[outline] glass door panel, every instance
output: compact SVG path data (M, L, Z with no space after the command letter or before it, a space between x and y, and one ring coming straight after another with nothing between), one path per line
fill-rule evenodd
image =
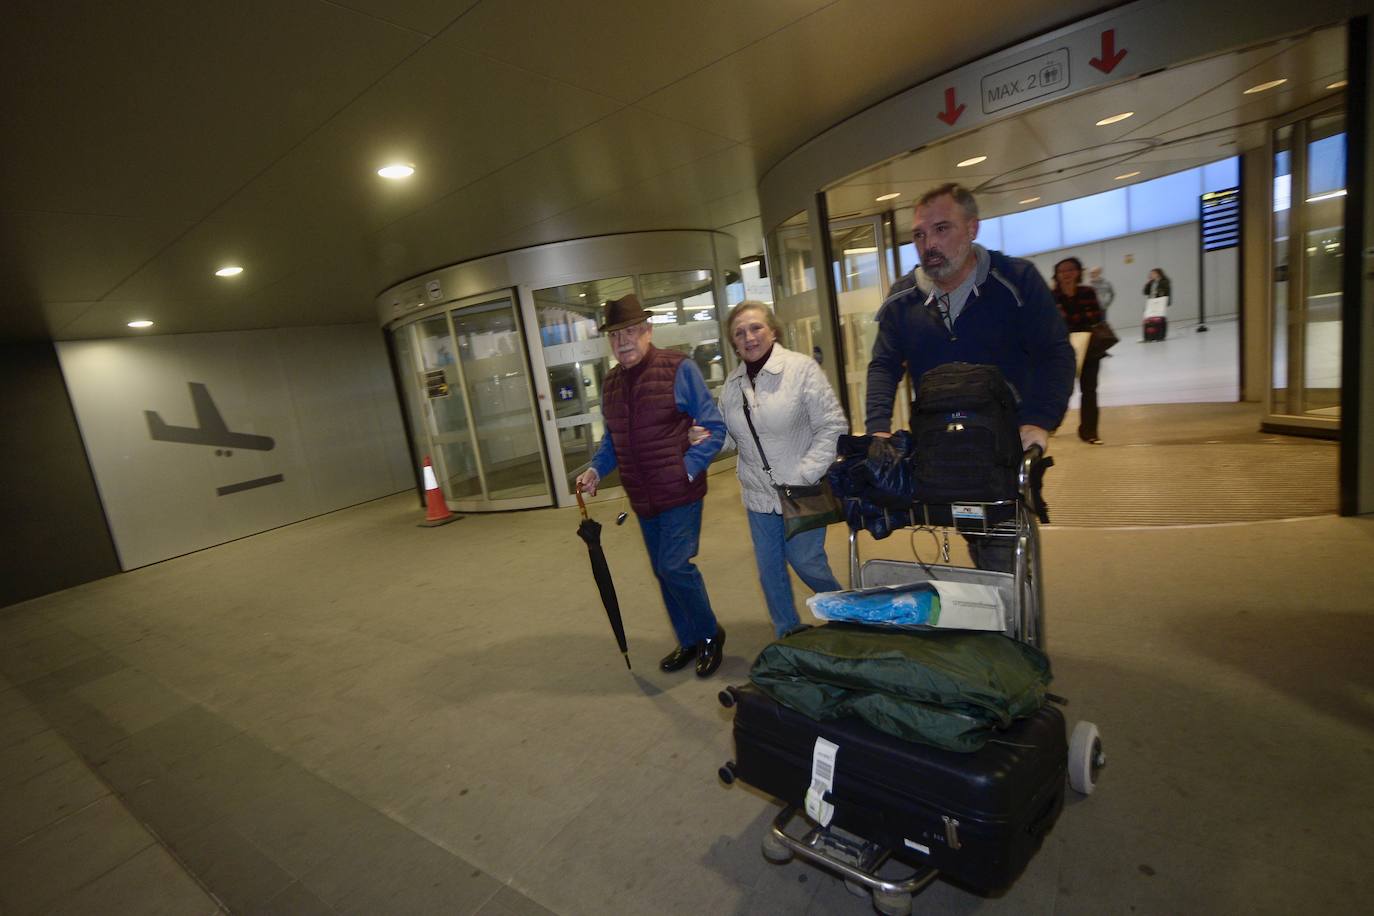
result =
M1273 134L1274 151L1270 411L1272 419L1306 427L1335 429L1339 427L1345 208L1345 112L1327 112L1280 126Z
M429 449L436 473L449 500L482 496L483 487L471 435L467 399L456 361L452 332L447 314L438 314L418 321L407 329L414 332L414 342L420 370L413 384L425 397L424 420L431 442Z
M1272 322L1271 398L1273 413L1296 413L1298 408L1288 400L1290 311L1288 307L1290 225L1292 210L1292 125L1286 125L1274 133L1274 156L1272 246Z
M639 278L643 294L641 298L645 308L654 315L649 319L653 327L653 343L657 348L678 350L692 359L697 365L714 397L729 371L720 340L720 322L724 316L719 314L715 300L712 270L690 270L643 274Z
M498 301L460 308L450 312L462 377L476 442L476 453L486 499L493 502L551 496L522 335L514 302L507 298Z
M887 262L880 241L883 237L881 216L861 220L832 221L830 225L832 260L831 267L839 310L845 377L851 413L851 427L856 434L864 431L867 370L878 329L876 316L891 282L887 274ZM892 430L907 427L909 396L905 394L907 387L903 382L894 399Z
M1307 122L1306 193L1303 202L1304 247L1303 292L1304 348L1303 394L1300 409L1303 414L1340 418L1342 299L1344 259L1345 149L1344 112L1316 116Z
M542 353L554 406L554 416L562 465L563 493L571 494L577 476L588 467L605 431L601 410L601 384L612 363L607 341L597 330L602 303L634 292L633 277L618 277L538 290L533 293L535 312L541 336ZM601 488L619 487L618 471L614 471L601 482Z

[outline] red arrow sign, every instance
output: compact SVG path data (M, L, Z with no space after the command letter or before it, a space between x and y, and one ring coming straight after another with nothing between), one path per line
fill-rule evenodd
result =
M948 125L953 126L967 107L963 104L955 105L956 95L956 90L948 87L945 91L945 111L937 113L936 117L943 121Z
M1101 34L1101 56L1093 58L1089 61L1090 65L1104 73L1111 73L1128 52L1124 48L1118 51L1115 48L1115 29L1108 29Z

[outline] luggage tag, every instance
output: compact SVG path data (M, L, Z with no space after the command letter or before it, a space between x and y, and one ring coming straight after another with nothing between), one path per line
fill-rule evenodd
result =
M807 815L822 826L828 826L834 814L834 806L824 800L824 795L833 788L835 759L838 751L838 745L818 736L814 745L811 783L805 797L805 810Z

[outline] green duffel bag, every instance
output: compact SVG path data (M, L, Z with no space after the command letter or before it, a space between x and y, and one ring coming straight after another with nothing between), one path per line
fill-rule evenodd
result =
M1000 729L1006 728L1014 719L1028 717L1042 706L1052 676L1048 659L1041 651L998 633L945 630L897 630L837 623L792 632L764 648L749 674L752 682L779 702L817 721L855 715L875 728L900 738L961 752L978 750Z

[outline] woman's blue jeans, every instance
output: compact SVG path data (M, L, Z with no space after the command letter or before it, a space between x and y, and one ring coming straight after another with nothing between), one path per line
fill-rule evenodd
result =
M780 636L801 625L795 609L793 592L787 566L791 565L803 582L814 591L834 591L843 588L831 572L824 546L826 531L824 527L800 533L789 539L784 538L784 525L781 514L747 511L760 580L768 609L776 634Z

